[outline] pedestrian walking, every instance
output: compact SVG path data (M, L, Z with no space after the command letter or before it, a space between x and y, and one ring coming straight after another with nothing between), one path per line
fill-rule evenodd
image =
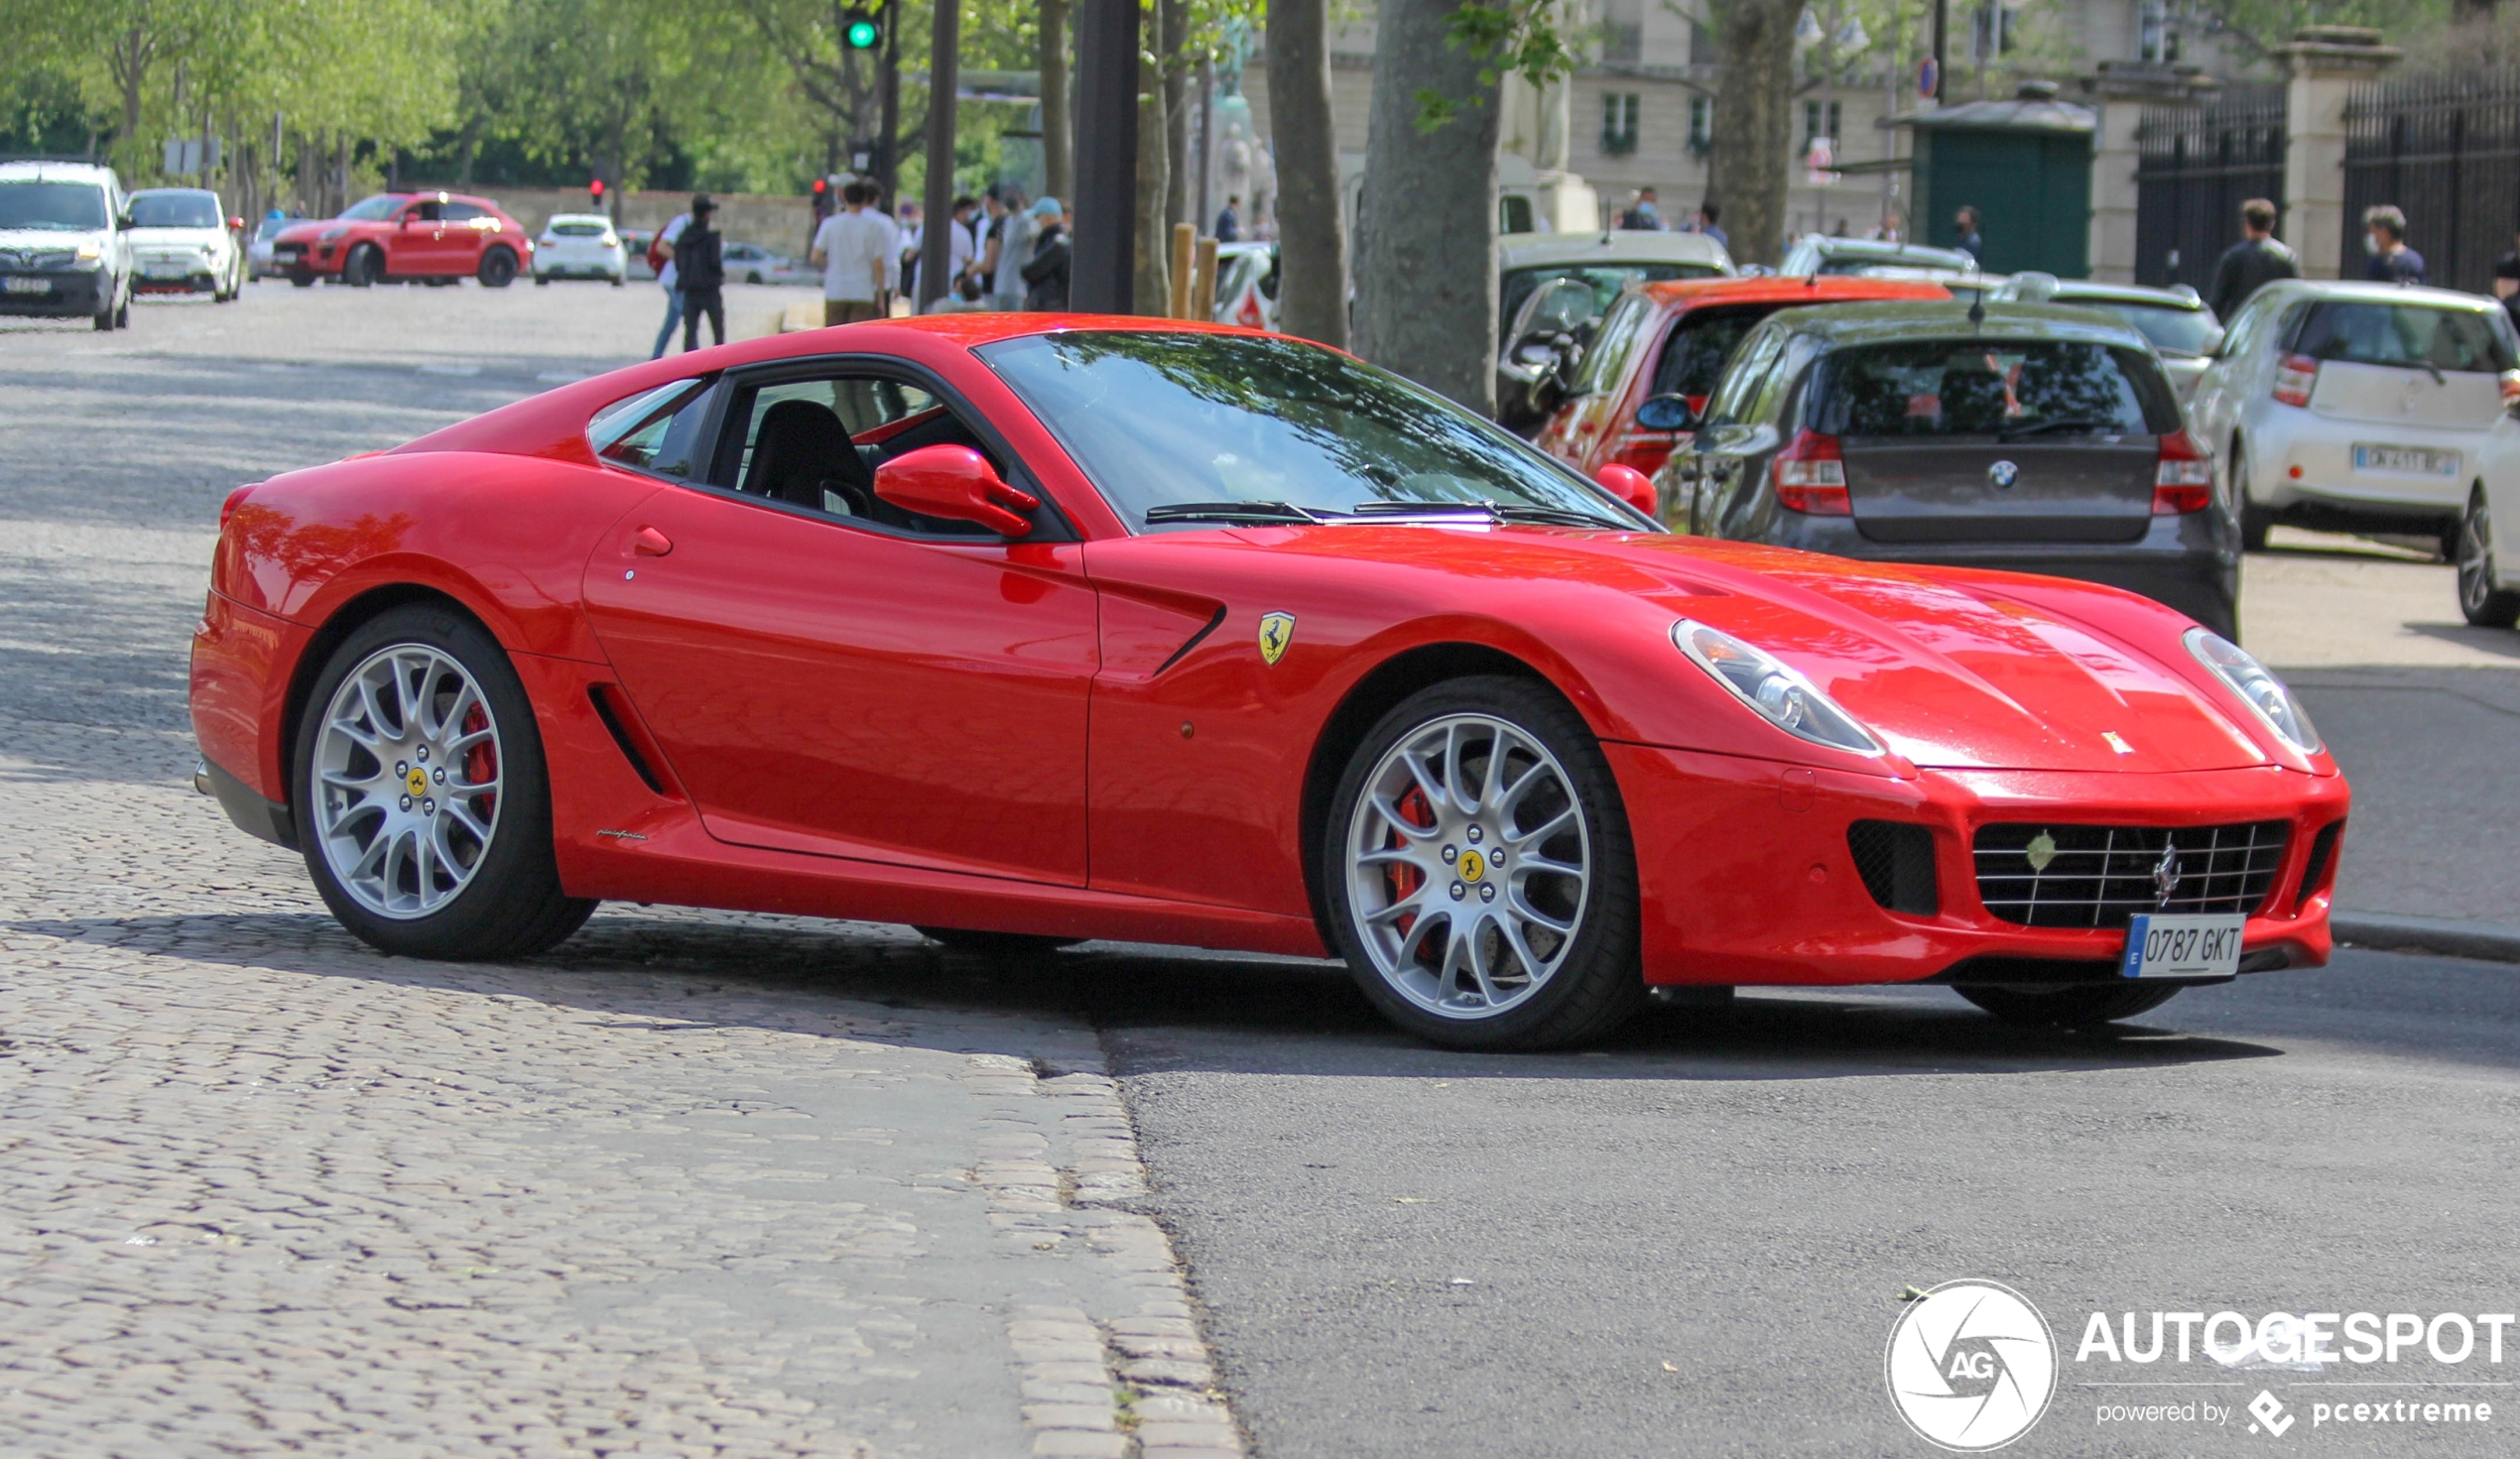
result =
M1212 232L1215 239L1220 243L1233 243L1241 240L1241 230L1238 211L1240 200L1238 195L1230 194L1217 214Z
M1728 235L1718 224L1719 206L1713 199L1705 199L1700 204L1691 230L1710 237L1729 253Z
M924 228L920 205L915 201L904 199L899 203L897 211L897 227L899 239L896 294L915 300L917 271L924 237Z
M652 351L652 359L661 358L666 351L674 333L684 316L685 304L678 287L678 271L674 257L676 241L691 221L691 213L687 211L674 216L658 234L652 250L661 260L656 272L667 301L666 313Z
M2421 254L2404 243L2406 220L2401 210L2393 205L2378 205L2365 210L2363 219L2366 229L2366 280L2419 286L2425 283L2425 262Z
M1617 221L1618 229L1628 231L1664 231L1665 225L1659 211L1657 188L1649 185L1636 188L1629 208L1623 211Z
M990 308L1017 311L1025 306L1026 288L1021 271L1029 256L1038 230L1021 187L1011 183L1003 185L998 200L1001 212L992 225L976 272L982 280Z
M1955 215L1955 247L1968 255L1972 262L1981 268L1984 245L1980 230L1980 214L1973 205L1961 205Z
M2277 216L2276 206L2267 198L2249 198L2240 207L2243 240L2226 250L2218 261L2208 304L2218 319L2228 322L2252 294L2269 282L2300 277L2298 265L2290 248L2272 236Z
M714 199L704 193L693 196L689 223L684 227L675 246L680 290L684 301L684 352L697 349L698 325L703 314L709 321L713 344L725 343L724 309L721 291L724 279L721 235L713 228Z
M1065 311L1069 306L1071 268L1070 247L1063 206L1057 198L1047 196L1035 202L1030 211L1038 227L1031 257L1019 271L1027 289L1025 307L1033 311Z
M888 222L870 208L872 186L854 180L842 188L842 209L823 222L809 253L809 264L822 271L825 328L883 317L882 299L889 276L889 257L894 247L894 234Z
M978 247L978 200L968 195L954 198L949 220L948 269L945 299L967 303L977 300L976 284L969 277Z

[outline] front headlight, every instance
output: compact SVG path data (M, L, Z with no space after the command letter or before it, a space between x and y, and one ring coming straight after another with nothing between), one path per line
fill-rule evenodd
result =
M101 243L92 240L79 242L75 247L74 264L81 266L93 265L101 261L103 251Z
M1720 631L1683 618L1670 630L1675 645L1756 712L1781 729L1812 742L1860 755L1879 756L1886 748L1868 731L1803 675L1766 653Z
M2183 640L2193 655L2256 712L2282 740L2308 755L2322 751L2323 741L2306 712L2278 677L2240 647L2200 626L2189 631Z
M336 225L325 229L320 234L319 241L330 242L342 237L350 230L346 225Z

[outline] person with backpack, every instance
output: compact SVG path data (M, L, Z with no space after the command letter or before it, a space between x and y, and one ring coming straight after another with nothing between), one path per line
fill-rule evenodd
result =
M651 359L662 358L684 313L684 301L677 288L678 274L674 260L675 241L692 220L689 211L674 216L650 241L646 256L647 262L667 296L667 311L654 345Z
M1021 276L1027 288L1024 308L1033 311L1067 311L1069 304L1071 270L1070 243L1064 223L1064 209L1058 198L1046 196L1035 202L1030 210L1039 227L1033 245L1031 258L1022 266Z
M690 219L674 245L679 289L683 302L684 349L687 353L697 348L698 325L704 313L710 322L713 345L725 343L724 309L721 292L724 280L721 235L711 226L715 207L712 197L704 193L693 196Z

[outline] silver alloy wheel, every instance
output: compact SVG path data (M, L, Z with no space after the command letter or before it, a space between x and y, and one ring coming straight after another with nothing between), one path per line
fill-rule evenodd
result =
M1454 714L1420 725L1385 754L1365 783L1351 820L1344 859L1350 912L1358 938L1387 984L1413 1004L1440 1017L1469 1021L1494 1017L1526 1002L1561 968L1582 922L1593 869L1588 834L1572 778L1536 736L1504 720L1485 714Z
M2471 616L2484 614L2489 599L2497 592L2493 554L2492 530L2487 502L2480 493L2471 502L2458 535L2455 563L2461 607Z
M368 912L404 921L437 912L469 885L496 832L503 759L498 728L479 683L451 655L430 645L404 642L373 652L342 681L325 710L313 756L314 823L326 863L342 888Z

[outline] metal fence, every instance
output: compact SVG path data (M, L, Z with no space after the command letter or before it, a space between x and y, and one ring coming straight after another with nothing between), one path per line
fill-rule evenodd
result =
M2371 205L2394 204L2408 217L2407 243L2426 258L2428 283L2486 295L2496 260L2512 250L2520 221L2520 69L2496 69L2369 83L2354 90L2345 110L2343 278L2358 279L2366 272L2362 212Z
M2249 197L2265 197L2283 207L2286 137L2286 90L2283 86L2229 86L2205 102L2146 108L2138 125L2137 282L2158 287L2181 283L2208 293L2221 251L2240 239L2238 206Z

